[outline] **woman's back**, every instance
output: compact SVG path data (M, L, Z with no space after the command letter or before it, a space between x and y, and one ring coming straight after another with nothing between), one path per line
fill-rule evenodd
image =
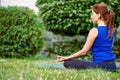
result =
M98 34L91 49L92 52L93 62L102 62L112 60L116 59L115 58L115 57L112 51L112 46L114 38L113 34L111 38L108 38L108 30L107 26L99 26L97 27L98 33Z

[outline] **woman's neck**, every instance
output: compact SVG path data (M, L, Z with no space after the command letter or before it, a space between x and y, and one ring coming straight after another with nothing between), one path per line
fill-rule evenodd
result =
M97 26L107 26L104 22L103 20L98 20L97 24L99 25Z

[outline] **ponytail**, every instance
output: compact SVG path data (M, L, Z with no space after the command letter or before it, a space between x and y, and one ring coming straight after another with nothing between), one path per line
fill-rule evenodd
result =
M108 28L108 38L111 38L113 33L114 27L114 22L115 16L113 11L112 10L108 10L107 6L106 5L101 3L102 4L97 4L93 5L92 10L97 14L101 14L101 17L99 18L103 19Z
M109 30L108 33L108 37L111 38L112 36L112 35L114 28L114 22L115 16L113 11L111 10L109 10L108 13L109 17L108 18L108 24L107 22L108 30Z

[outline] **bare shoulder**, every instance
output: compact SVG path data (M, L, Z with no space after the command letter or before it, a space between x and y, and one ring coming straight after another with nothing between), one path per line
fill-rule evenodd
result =
M98 32L97 28L93 28L89 31L92 32Z
M98 35L98 31L97 28L93 28L89 31L89 35L91 35L95 37Z

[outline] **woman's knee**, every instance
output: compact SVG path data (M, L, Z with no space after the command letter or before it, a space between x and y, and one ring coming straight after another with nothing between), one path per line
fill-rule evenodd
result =
M70 66L71 60L66 60L68 61L64 61L64 65L66 68Z
M67 61L64 61L64 67L67 67Z

